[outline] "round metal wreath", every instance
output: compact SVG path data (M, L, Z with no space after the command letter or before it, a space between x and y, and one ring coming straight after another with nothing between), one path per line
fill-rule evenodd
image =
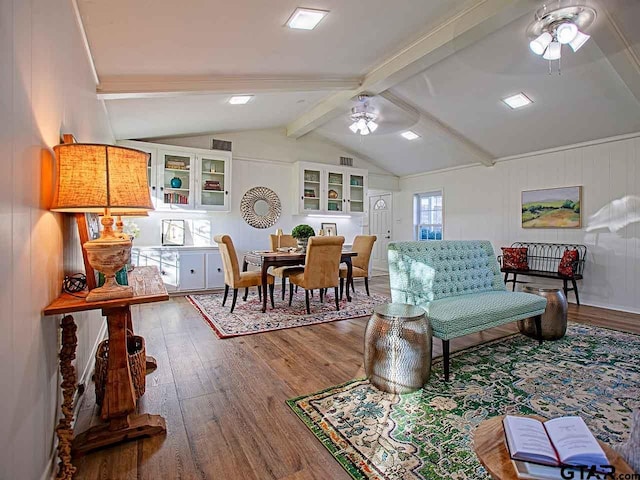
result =
M277 221L281 213L282 208L280 200L277 194L271 189L264 187L253 187L244 194L241 201L240 208L243 219L251 226L256 228L263 229L273 226ZM268 212L262 216L255 211L255 206L258 201L263 201L267 203L268 207Z

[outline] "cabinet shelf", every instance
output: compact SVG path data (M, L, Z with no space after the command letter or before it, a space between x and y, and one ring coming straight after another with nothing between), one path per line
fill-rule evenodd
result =
M202 174L209 175L220 176L224 176L224 173L218 172L209 172L203 171Z
M335 186L342 187L345 186L341 183L328 183L329 186Z
M190 171L190 169L181 169L167 168L165 167L164 169L166 173L166 171L177 172L183 172L188 174Z
M202 192L207 193L224 193L224 191L222 190L214 190L202 189Z
M184 191L189 192L190 189L186 188L175 188L168 186L163 187L167 190L178 191Z
M320 182L318 181L305 180L304 182L307 183L316 184L320 184Z

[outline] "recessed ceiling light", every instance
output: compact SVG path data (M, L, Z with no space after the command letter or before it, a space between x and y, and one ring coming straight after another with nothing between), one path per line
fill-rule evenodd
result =
M237 96L233 96L229 99L228 103L234 105L242 105L248 103L253 97L253 95L239 95Z
M328 11L303 8L298 7L293 13L286 24L290 28L308 30L314 29L323 18L329 13Z
M524 93L518 93L518 94L502 99L503 102L513 109L517 109L533 103L533 101L527 97Z
M420 136L414 132L409 130L402 133L401 132L401 136L408 140L413 140L421 137Z

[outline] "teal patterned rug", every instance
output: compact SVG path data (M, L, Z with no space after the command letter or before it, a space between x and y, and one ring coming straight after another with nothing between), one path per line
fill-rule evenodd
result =
M354 479L478 479L489 478L473 452L473 431L486 418L504 414L536 414L548 418L566 415L581 415L598 439L613 445L627 439L630 428L631 410L640 407L640 336L589 326L570 324L566 337L555 342L545 341L541 347L533 340L518 334L459 352L452 357L452 378L448 385L442 381L442 364L440 359L434 362L430 381L424 389L410 394L397 395L380 392L365 380L356 380L317 393L288 400L288 404Z

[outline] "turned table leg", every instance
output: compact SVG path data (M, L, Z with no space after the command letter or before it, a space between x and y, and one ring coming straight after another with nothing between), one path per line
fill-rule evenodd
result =
M76 371L72 363L76 356L77 339L76 335L77 327L72 316L68 315L61 320L62 334L61 348L59 357L62 380L61 386L63 393L63 400L61 408L63 415L56 428L56 433L58 437L58 444L57 448L60 461L58 471L56 475L56 480L71 480L76 470L71 461L71 451L73 436L73 430L72 426L73 418L73 401L76 389L77 379Z

